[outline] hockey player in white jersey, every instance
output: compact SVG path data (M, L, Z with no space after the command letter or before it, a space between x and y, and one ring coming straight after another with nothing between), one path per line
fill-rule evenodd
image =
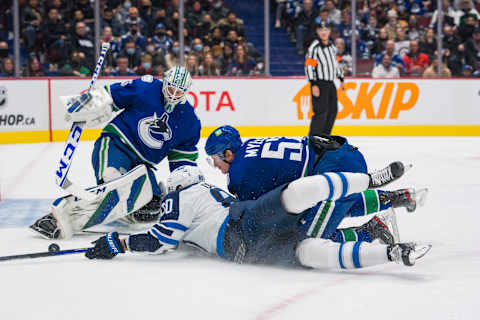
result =
M325 239L301 237L297 223L300 213L313 206L320 201L335 200L367 189L370 181L369 175L358 173L328 173L302 178L274 189L256 200L238 201L228 193L219 188L206 183L199 169L194 167L181 167L173 171L168 181L169 194L163 199L161 218L148 232L136 234L120 239L117 232L110 233L94 241L95 246L87 251L86 256L91 259L111 259L122 252L164 252L176 248L181 242L200 248L204 251L238 263L261 263L304 266L318 268L359 268L392 262L402 263L407 266L411 266L428 252L432 246L412 243L399 243L391 245L383 245L379 243L353 242L336 243Z

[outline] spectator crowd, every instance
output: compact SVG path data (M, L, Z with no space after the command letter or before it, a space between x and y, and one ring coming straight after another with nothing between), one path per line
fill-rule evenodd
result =
M327 23L332 30L331 34L338 50L337 60L344 66L345 75L350 75L352 70L351 41L352 32L356 33L357 62L357 66L363 62L369 62L367 72L374 77L396 77L400 76L437 77L438 63L442 65L442 77L480 77L480 33L479 18L480 0L442 0L442 8L440 14L435 0L361 0L356 2L355 30L352 30L351 1L339 0L275 0L275 28L284 28L289 33L290 41L295 42L298 54L302 56L315 37L315 25L321 22ZM442 61L438 62L437 41L442 41ZM441 36L437 38L437 24L441 15Z
M41 76L76 76L85 77L91 75L96 61L94 33L94 6L92 0L20 0L20 59L22 67L22 76L32 77ZM109 76L162 75L165 70L179 64L180 48L178 38L179 0L100 0L100 15L101 41L110 43L110 51L105 61L102 75ZM262 56L245 37L243 21L221 0L185 0L184 38L185 42L185 65L193 76L216 76L220 75L237 76L260 75L264 73ZM0 5L0 77L14 77L13 42L13 27L12 0L4 0Z

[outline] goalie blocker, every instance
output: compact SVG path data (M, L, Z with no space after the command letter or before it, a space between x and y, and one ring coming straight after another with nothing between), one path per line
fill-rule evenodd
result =
M30 228L46 239L70 239L74 234L99 224L105 224L125 217L132 214L134 220L149 221L157 219L160 212L160 199L153 196L151 182L145 165L139 165L124 175L114 180L86 190L97 195L94 201L80 199L72 195L59 198L52 203L51 211L45 216L36 221Z

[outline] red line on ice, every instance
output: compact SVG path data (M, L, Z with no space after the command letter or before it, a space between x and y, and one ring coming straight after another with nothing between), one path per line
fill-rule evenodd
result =
M297 294L293 296L281 301L258 315L255 319L258 320L266 320L271 319L275 315L294 304L299 302L301 299L306 297L320 292L320 289L324 289L328 287L332 287L343 283L351 279L343 279L326 285L321 286L321 288L313 288Z

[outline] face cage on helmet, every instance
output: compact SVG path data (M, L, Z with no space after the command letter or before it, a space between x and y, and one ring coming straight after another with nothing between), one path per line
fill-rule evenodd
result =
M166 85L164 86L163 91L165 97L169 103L176 104L182 102L186 100L186 91L188 90L174 85L166 80ZM172 94L169 90L168 90L170 88L174 89ZM181 93L181 96L176 94Z

